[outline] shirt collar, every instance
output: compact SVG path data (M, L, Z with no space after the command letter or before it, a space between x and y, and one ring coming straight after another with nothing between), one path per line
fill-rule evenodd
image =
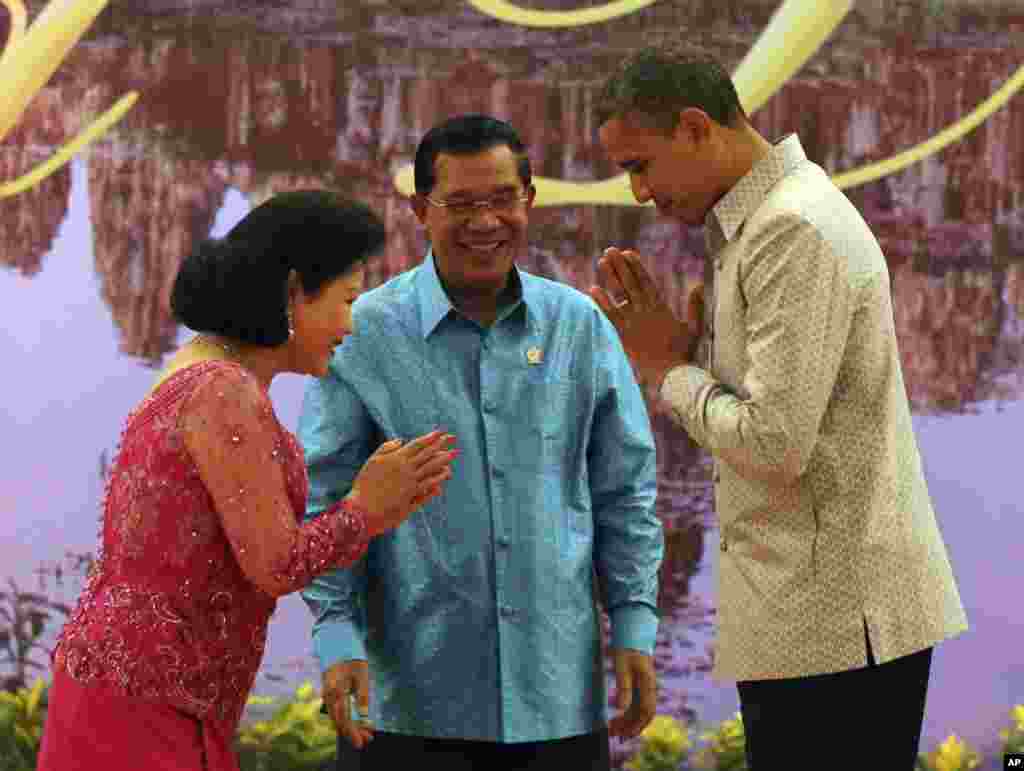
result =
M442 284L438 274L432 249L427 254L419 272L417 283L417 299L419 307L419 316L422 321L421 332L423 339L427 339L449 312L455 309ZM513 299L500 309L495 324L510 315L522 304L526 313L531 302L537 300L538 289L529 278L528 274L523 273L513 264L510 280L513 288Z
M708 213L705 220L705 226L719 231L726 241L732 241L747 218L755 212L775 185L798 166L808 160L797 134L789 134L774 144L770 152L762 159L721 198Z

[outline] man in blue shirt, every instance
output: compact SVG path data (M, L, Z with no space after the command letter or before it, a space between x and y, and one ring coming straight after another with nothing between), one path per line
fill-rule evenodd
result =
M328 376L310 383L298 427L310 475L309 518L317 515L347 493L357 472L382 440L420 435L441 426L456 437L462 452L442 493L393 531L373 541L363 561L315 580L302 594L314 615L314 648L324 674L324 703L339 730L339 769L392 770L404 762L440 761L440 769L609 769L609 735L632 739L652 720L657 700L653 653L657 623L657 573L663 553L663 529L656 515L655 447L645 403L615 329L592 299L572 288L519 270L513 260L525 245L528 215L535 194L526 150L510 125L485 116L461 116L430 130L416 150L414 207L432 242L424 263L358 298L352 333L336 352ZM607 722L598 595L610 616L619 715Z

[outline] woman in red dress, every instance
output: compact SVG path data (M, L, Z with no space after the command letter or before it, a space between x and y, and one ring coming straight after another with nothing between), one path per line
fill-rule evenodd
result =
M208 242L181 265L171 303L177 319L200 334L175 354L149 394L128 416L103 503L101 556L55 648L48 713L37 771L238 771L232 743L264 651L268 622L279 597L298 590L320 573L356 562L366 550L368 540L394 527L438 493L450 473L452 437L435 432L403 445L397 440L382 445L361 469L349 496L313 520L303 523L308 486L301 447L275 416L267 390L274 375L285 371L325 376L333 350L351 329L351 304L363 287L364 261L384 244L383 225L368 209L322 191L280 194L255 209L221 241Z

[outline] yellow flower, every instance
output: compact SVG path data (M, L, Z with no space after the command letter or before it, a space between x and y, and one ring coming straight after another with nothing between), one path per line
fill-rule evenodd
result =
M974 751L954 735L949 736L930 757L930 763L936 771L964 771L975 768L980 764L980 759Z
M1015 723L1017 730L1024 731L1024 704L1013 707L1011 712L1011 716Z
M690 749L690 741L686 732L679 722L669 716L657 715L641 733L641 737L646 741L674 752Z

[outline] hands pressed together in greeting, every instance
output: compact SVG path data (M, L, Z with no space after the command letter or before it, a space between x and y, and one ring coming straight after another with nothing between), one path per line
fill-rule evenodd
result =
M686 320L680 322L667 304L635 251L608 248L598 262L598 272L602 287L593 286L589 294L616 328L626 352L637 369L642 380L659 388L667 372L675 367L692 361L700 334L704 309L703 285L698 284L689 292ZM610 292L623 298L618 305L614 304Z
M435 431L403 444L397 439L382 444L366 462L355 479L348 497L367 512L369 536L375 537L399 525L414 512L442 493L444 484L452 475L450 465L460 452L454 448L455 436L439 431Z

